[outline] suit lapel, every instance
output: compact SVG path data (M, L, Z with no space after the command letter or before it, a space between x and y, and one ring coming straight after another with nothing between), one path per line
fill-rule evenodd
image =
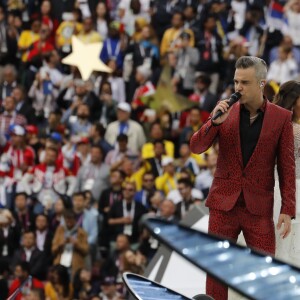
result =
M229 115L232 115L232 124L233 136L236 137L237 141L235 144L236 146L236 153L240 164L243 169L242 153L241 151L240 132L240 104L239 102L233 107L232 111L233 110L231 114Z
M270 105L268 101L267 101L264 114L262 127L261 130L257 144L246 166L245 165L245 169L247 168L255 157L256 153L259 152L259 148L268 146L265 144L266 140L266 136L269 129L272 128L272 124L274 121L270 116Z

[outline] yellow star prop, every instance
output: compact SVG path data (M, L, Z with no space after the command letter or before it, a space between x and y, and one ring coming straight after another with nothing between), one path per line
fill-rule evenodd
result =
M74 66L78 67L83 80L88 80L93 71L97 71L110 73L112 70L101 61L99 57L103 44L102 42L96 43L86 44L79 40L76 36L72 36L72 53L65 57L62 61L65 64Z

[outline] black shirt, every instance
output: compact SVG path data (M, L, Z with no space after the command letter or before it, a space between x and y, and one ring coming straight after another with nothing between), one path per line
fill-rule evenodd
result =
M240 137L242 156L243 161L243 165L245 168L257 144L260 134L263 122L264 113L265 105L266 100L261 108L257 110L257 116L252 124L250 124L250 112L242 104L240 115Z

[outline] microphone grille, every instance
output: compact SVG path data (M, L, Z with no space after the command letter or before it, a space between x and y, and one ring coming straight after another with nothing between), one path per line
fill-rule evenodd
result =
M240 99L242 95L240 94L242 93L237 92L233 94L232 97L232 99L233 97L236 101Z

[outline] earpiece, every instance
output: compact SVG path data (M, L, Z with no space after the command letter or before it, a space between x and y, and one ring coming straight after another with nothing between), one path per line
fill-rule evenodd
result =
M262 81L260 84L260 87L264 87L264 83Z

